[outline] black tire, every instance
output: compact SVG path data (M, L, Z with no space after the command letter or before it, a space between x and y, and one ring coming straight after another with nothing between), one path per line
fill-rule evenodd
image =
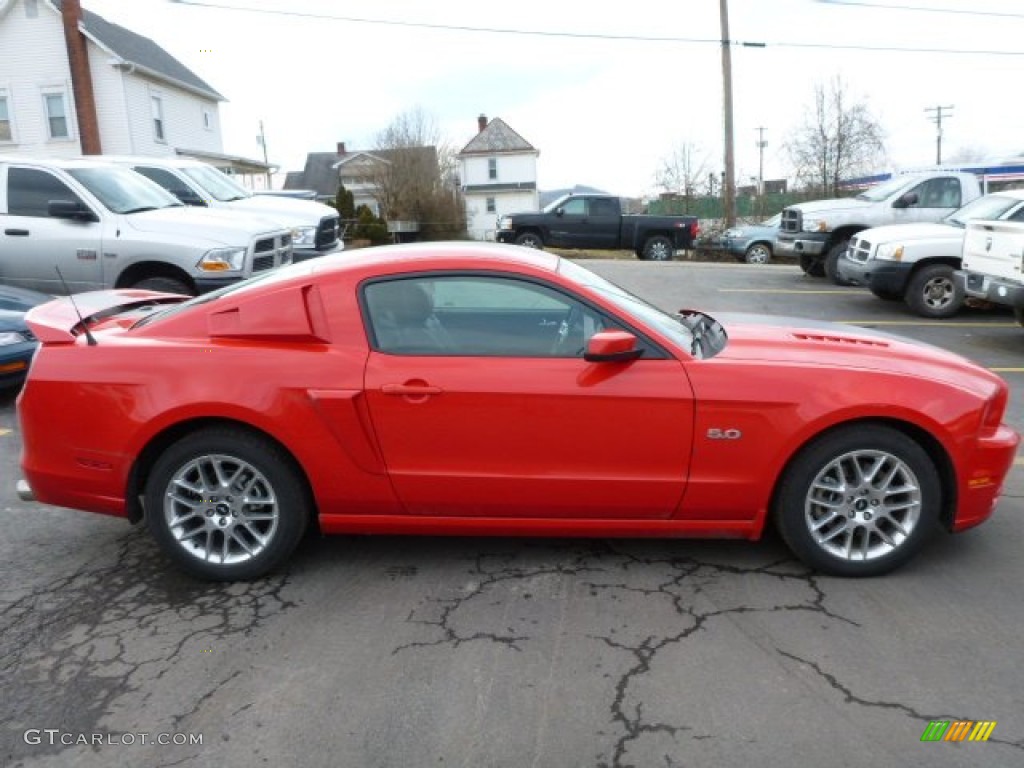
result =
M649 238L644 245L643 251L644 259L655 261L664 261L673 260L675 253L675 249L672 241L669 237L659 235Z
M900 431L881 425L856 425L828 433L802 449L786 470L776 495L773 513L780 534L793 553L807 565L826 574L848 577L870 577L890 572L913 557L936 529L942 501L940 479L933 462L919 443Z
M813 256L806 254L801 254L799 258L800 269L807 275L815 277L821 277L825 276L824 266L821 260Z
M292 553L305 532L311 516L311 504L305 482L290 455L269 439L241 429L216 427L193 432L169 447L156 461L145 484L146 525L159 546L181 569L204 580L229 581L257 579L282 564ZM187 486L202 488L191 492Z
M770 262L772 257L772 250L769 244L763 243L754 243L747 248L743 260L749 264L766 264Z
M142 279L131 286L131 288L192 296L198 295L196 289L189 285L184 281L177 278L162 276L155 276Z
M1014 306L1012 309L1014 317L1019 326L1024 326L1024 307L1020 307Z
M850 282L840 277L838 270L839 259L847 249L849 244L849 239L843 239L836 242L828 251L824 260L824 272L826 277L832 282L837 285L850 285Z
M932 264L923 266L914 272L908 283L905 297L905 301L912 311L923 317L935 319L945 319L958 313L964 302L964 295L953 276L954 267L947 264Z
M869 289L873 295L880 299L887 301L897 301L903 299L903 294L899 292L891 291L877 288L869 286Z
M544 241L538 233L532 231L528 231L522 233L516 237L515 243L521 246L541 250L544 248Z

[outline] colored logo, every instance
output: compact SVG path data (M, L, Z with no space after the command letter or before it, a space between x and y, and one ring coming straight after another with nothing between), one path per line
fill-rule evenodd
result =
M931 721L924 731L920 740L926 742L946 741L951 742L976 741L988 741L998 721Z

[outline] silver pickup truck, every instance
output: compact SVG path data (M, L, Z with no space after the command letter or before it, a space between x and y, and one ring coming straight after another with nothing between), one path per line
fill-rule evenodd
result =
M192 295L207 292L292 261L292 232L276 222L236 212L189 208L153 182L127 168L92 159L36 159L0 157L0 282L53 294L111 288L133 287Z

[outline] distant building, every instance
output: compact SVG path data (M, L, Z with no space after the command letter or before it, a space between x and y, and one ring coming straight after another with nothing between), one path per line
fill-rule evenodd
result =
M84 154L185 155L212 163L232 173L264 175L269 169L267 163L223 154L219 106L226 98L157 44L80 7L80 0L0 0L0 154L41 154L66 157Z
M537 183L537 159L540 153L501 119L495 118L489 121L486 115L478 116L477 133L465 146L458 155L461 185L466 207L467 229L470 237L479 240L493 240L498 217L504 214L525 210L537 210L539 206Z

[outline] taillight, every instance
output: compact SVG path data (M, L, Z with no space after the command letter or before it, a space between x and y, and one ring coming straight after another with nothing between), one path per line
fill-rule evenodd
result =
M696 239L699 233L699 225L696 220L691 223L689 228L690 232L690 236L695 239Z

